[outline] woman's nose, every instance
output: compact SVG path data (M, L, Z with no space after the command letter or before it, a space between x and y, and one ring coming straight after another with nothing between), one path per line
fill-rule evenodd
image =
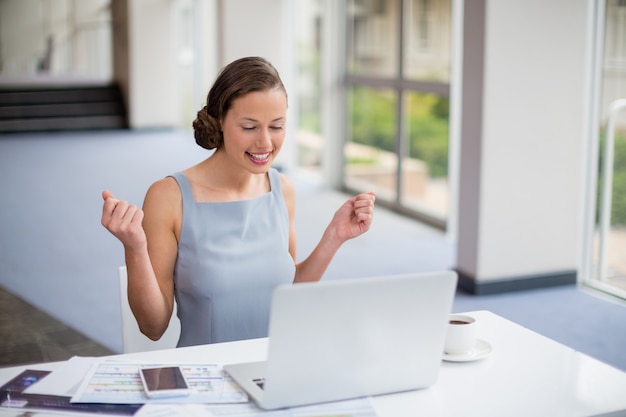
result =
M260 147L264 146L268 146L271 145L272 141L272 137L271 133L269 129L262 129L261 132L260 136L258 140Z

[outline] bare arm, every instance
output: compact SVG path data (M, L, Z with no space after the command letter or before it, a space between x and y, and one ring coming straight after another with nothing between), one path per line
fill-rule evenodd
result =
M102 224L124 244L125 258L128 274L128 293L129 303L141 331L152 340L158 340L167 328L173 310L174 300L173 272L177 249L177 226L180 222L180 192L173 179L167 178L152 185L146 195L143 210L117 199L108 191L103 192L104 201L102 220Z
M343 243L368 231L372 222L375 199L374 192L368 192L353 197L345 202L335 213L330 223L325 230L319 243L305 260L296 264L296 273L294 279L294 283L320 280L331 261ZM284 194L290 217L290 252L295 262L296 256L296 236L294 223L295 213L295 193L291 184L284 179L283 184Z

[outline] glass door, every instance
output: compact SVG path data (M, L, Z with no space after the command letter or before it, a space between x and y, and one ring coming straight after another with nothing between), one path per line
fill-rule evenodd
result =
M586 250L591 253L590 260L583 270L586 284L626 299L626 0L607 0L598 4L596 26L596 40L594 96L596 102L595 115L590 134L592 146L590 153L595 160L591 161L591 178L596 178L590 188L590 199L595 199L595 208L589 211L593 216L590 238Z

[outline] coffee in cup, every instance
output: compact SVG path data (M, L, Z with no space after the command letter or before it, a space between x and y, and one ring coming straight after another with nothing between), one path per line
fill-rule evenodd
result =
M469 353L474 347L476 343L476 321L473 317L466 315L453 314L449 317L449 321L445 343L444 352L450 355L460 355Z

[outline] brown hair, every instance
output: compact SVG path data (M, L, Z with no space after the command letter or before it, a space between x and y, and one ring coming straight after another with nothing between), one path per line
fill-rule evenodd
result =
M205 107L198 111L197 116L193 123L194 135L197 144L209 150L219 148L223 145L223 136L220 123L230 109L234 100L252 92L266 91L274 89L280 89L287 95L285 88L276 69L266 59L258 57L246 57L234 61L222 69L208 94Z

